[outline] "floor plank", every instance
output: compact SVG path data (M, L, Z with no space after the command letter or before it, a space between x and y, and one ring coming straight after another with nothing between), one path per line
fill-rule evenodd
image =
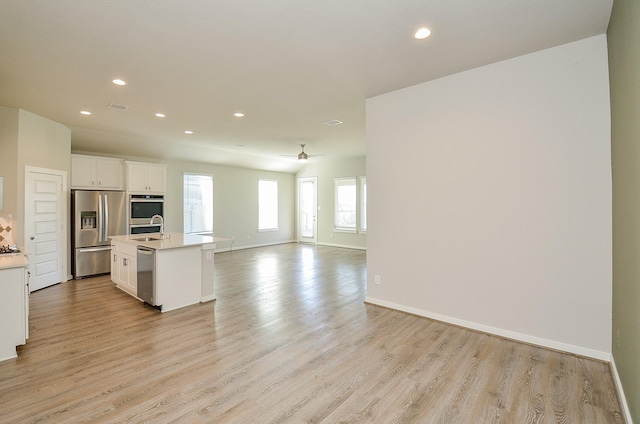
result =
M366 285L366 252L322 246L290 244L215 254L216 301L162 314L116 289L107 276L72 281L31 293L30 338L17 359L0 362L0 423L112 423L116 422L201 423L623 423L619 403L608 364L516 342L365 303Z

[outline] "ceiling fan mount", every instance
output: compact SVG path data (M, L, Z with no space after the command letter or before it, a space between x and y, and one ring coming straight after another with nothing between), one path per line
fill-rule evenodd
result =
M306 162L308 159L308 155L304 150L305 144L300 144L302 150L301 151L298 155L298 161L302 162Z
M300 163L305 163L307 162L309 158L313 157L314 158L320 156L325 156L322 154L317 154L309 155L305 150L304 151L306 144L301 143L300 145L301 149L300 153L296 155L279 155L282 156L297 158L297 159Z

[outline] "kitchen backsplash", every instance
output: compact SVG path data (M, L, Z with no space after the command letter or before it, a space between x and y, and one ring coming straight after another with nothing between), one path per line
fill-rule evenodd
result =
M4 216L0 216L0 245L14 245L13 236L12 215L9 215Z

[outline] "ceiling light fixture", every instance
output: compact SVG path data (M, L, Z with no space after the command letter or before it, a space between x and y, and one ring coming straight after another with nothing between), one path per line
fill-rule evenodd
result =
M415 32L414 37L417 39L424 39L430 36L431 35L431 31L427 28L424 27Z
M195 133L191 130L185 130L184 133L190 135Z
M116 85L122 86L126 85L126 82L124 80L120 79L115 79L111 81Z
M166 115L162 113L156 113L155 116L159 118L163 118L167 116Z
M334 126L339 125L343 123L344 122L336 119L334 119L323 123L324 125L329 126Z
M82 110L81 112L80 110L80 114L88 116L92 114L91 112L86 110Z
M308 157L307 153L304 152L304 148L305 144L301 144L302 151L298 154L298 161L302 163L306 163L308 159Z
M241 112L238 112L234 113L234 116L237 117L244 117L245 115L245 114Z

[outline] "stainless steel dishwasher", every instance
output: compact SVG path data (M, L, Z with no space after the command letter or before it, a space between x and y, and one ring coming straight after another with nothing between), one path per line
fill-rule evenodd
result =
M156 292L155 269L155 249L142 246L137 246L137 296L148 304L156 306Z

